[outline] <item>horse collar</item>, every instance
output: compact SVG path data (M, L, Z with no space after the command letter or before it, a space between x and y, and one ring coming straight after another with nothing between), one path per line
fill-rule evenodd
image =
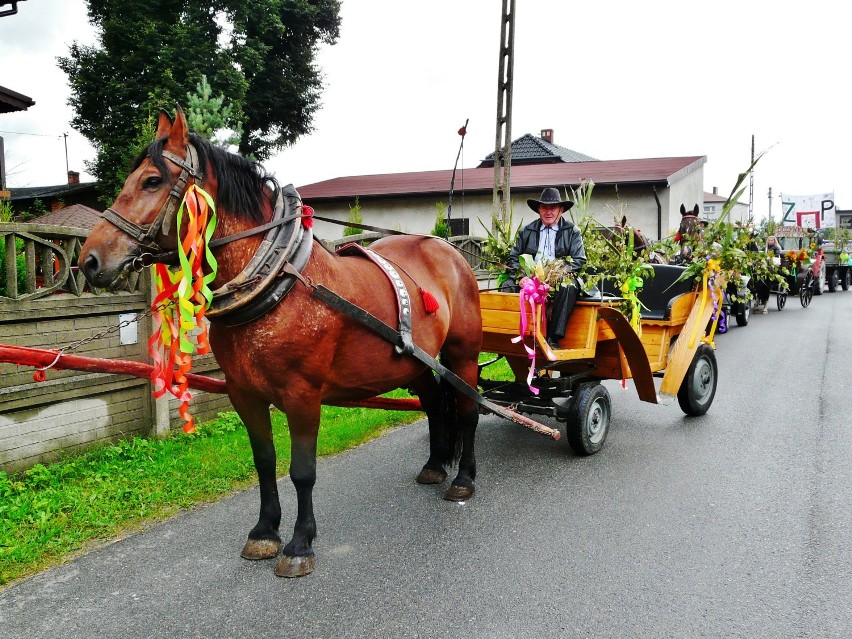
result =
M178 178L172 186L166 201L154 221L149 224L139 225L129 220L113 209L108 207L100 216L130 236L138 244L150 252L138 257L134 262L134 266L145 266L157 261L157 256L166 253L153 239L162 231L165 236L170 233L172 222L181 203L187 188L190 176L197 181L203 179L200 171L197 151L193 145L188 144L186 157L182 159L165 150L162 151L162 156L181 168L181 172Z
M229 326L236 326L248 323L264 315L281 301L295 284L296 278L287 272L287 265L291 264L298 273L305 268L312 251L313 239L311 230L303 227L301 214L294 213L302 207L301 198L293 186L289 185L278 190L272 222L258 249L240 273L224 285L213 291L213 298L206 315L209 320Z

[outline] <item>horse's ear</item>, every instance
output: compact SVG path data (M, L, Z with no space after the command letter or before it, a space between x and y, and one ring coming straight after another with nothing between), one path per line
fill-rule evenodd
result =
M697 216L699 215L699 207L697 203L696 203L693 210L693 214Z
M162 108L159 113L158 125L155 139L159 139L168 136L172 127L172 121L168 113Z
M680 213L682 216L687 214L685 207L683 204L681 204L680 209Z
M189 143L188 123L182 110L179 105L176 108L176 115L170 132L169 133L169 142L179 148L185 148Z
M627 228L627 220L626 215L622 217L621 222L621 227L623 228Z

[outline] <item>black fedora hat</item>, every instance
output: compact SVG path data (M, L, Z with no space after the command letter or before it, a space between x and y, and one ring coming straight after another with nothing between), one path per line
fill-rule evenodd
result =
M569 210L574 204L574 202L567 200L562 200L558 190L552 187L548 187L543 190L539 200L532 199L528 199L527 202L530 208L538 213L539 209L539 206L543 204L548 205L561 205L564 211Z

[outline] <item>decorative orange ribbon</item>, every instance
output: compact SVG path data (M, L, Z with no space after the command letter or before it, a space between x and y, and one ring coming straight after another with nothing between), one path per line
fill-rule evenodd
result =
M151 377L154 387L154 397L160 397L168 391L181 401L179 412L184 421L183 430L188 433L195 432L194 420L189 410L189 402L191 398L187 378L192 366L191 355L196 348L189 339L189 332L197 328L197 351L201 355L209 352L208 330L203 317L212 299L212 292L209 287L215 277L217 268L216 261L209 249L209 243L216 226L215 202L207 192L194 184L188 188L177 214L177 229L181 228L185 213L187 217L186 232L178 251L180 266L175 272L162 264L155 264L155 281L157 293L152 304L154 331L148 342L149 352L154 362ZM209 271L204 273L205 261Z

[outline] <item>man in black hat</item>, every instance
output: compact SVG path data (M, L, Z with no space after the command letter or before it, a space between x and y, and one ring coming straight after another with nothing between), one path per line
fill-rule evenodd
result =
M515 281L519 264L519 255L526 254L533 256L536 262L571 257L573 270L579 270L587 260L580 230L573 223L563 217L563 213L572 207L574 203L569 200L562 200L557 189L550 187L543 190L539 200L527 199L528 205L539 214L539 219L525 226L520 232L507 260L507 274L509 279L501 285L501 290L517 292L519 288ZM555 294L548 330L547 341L552 348L559 348L558 343L564 337L568 318L579 294L575 284L562 286Z

